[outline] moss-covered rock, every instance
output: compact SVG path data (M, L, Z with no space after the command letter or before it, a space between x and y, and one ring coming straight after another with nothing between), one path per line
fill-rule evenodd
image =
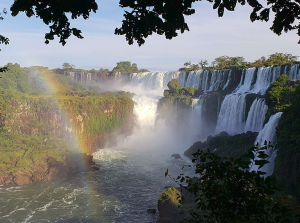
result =
M90 154L105 145L106 141L113 141L115 132L123 134L129 134L133 126L133 109L134 103L131 98L132 94L125 92L119 92L98 94L94 92L87 91L85 86L78 85L68 78L61 75L56 75L46 70L39 78L46 78L50 81L55 91L49 92L45 90L41 89L32 95L33 87L32 82L30 82L31 77L22 69L15 65L10 65L9 67L12 77L6 76L0 80L0 184L24 184L32 182L48 180L71 169L77 169L78 157L82 157L82 153ZM18 75L22 75L22 85L27 86L26 91L20 90L17 85L9 82L9 80L14 80ZM1 81L10 83L9 88ZM28 78L26 82L26 74Z

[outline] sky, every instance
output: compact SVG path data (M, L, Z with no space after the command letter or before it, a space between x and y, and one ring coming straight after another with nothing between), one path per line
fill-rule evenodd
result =
M146 39L146 43L140 47L136 44L128 45L124 36L113 35L115 28L120 27L123 17L124 9L120 8L117 0L97 0L99 9L96 13L92 13L88 20L81 19L71 20L71 26L82 30L84 39L70 38L65 46L60 46L58 38L45 45L44 35L49 29L40 19L33 17L28 19L23 12L15 17L8 14L4 16L4 20L0 22L2 34L10 39L10 45L0 45L0 67L10 62L17 63L24 67L35 66L45 66L51 68L61 68L63 63L71 63L77 68L87 69L114 68L118 61L130 61L137 64L139 68L149 69L151 71L171 71L178 70L187 61L195 63L205 59L210 63L216 58L223 55L232 56L243 56L245 60L251 62L263 56L267 56L276 52L289 53L300 57L300 50L299 37L296 32L284 33L279 37L269 29L271 23L257 21L252 23L249 18L251 11L250 6L238 6L234 12L225 11L224 16L219 18L216 10L212 10L212 4L204 1L195 3L196 14L185 18L191 31L179 35L171 40L166 40L164 36L154 34ZM9 9L14 0L1 0L0 10L5 8Z

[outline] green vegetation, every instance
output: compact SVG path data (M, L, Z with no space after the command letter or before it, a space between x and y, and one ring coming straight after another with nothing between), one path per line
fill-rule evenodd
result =
M268 155L263 151L268 147L259 148L253 147L241 155L235 158L229 157L223 157L209 150L199 150L193 154L194 158L195 170L196 177L192 177L181 175L175 179L182 187L192 192L195 196L194 202L197 207L196 211L191 211L190 218L185 218L185 222L207 222L218 223L251 222L255 223L259 222L263 223L268 222L279 223L295 222L295 214L299 212L297 207L292 207L290 200L286 197L275 198L275 195L281 190L281 186L276 182L276 178L272 176L265 177L265 173L260 170L267 162ZM255 171L250 172L248 167L254 164L259 166L259 170ZM169 175L167 170L166 175ZM256 156L260 159L255 158Z
M299 85L299 81L295 82L289 80L289 76L287 75L281 75L281 76L277 78L277 80L273 82L267 90L265 95L266 99L266 103L268 106L268 111L266 115L265 122L267 122L270 116L280 111L284 111L285 109L291 105L291 101L295 95L295 90Z
M132 93L126 92L107 92L99 94L102 90L94 86L93 87L79 83L74 81L68 76L54 74L46 68L42 67L21 68L18 64L7 64L8 71L0 81L0 174L8 174L20 170L24 173L31 174L34 168L41 166L47 168L48 157L51 157L63 165L66 161L61 158L73 152L79 152L74 148L80 148L87 153L92 152L91 147L96 140L109 134L121 127L127 120L131 119L134 104L132 100ZM71 146L70 142L74 142Z
M149 70L143 69L139 70L136 63L132 63L132 65L130 61L119 61L121 62L117 62L117 66L113 68L112 72L115 73L119 72L122 73L131 73L142 72L146 72Z
M299 81L294 82L289 80L288 76L282 75L270 86L266 93L266 103L269 108L266 119L274 113L282 111L283 113L277 128L277 132L278 136L277 141L277 156L275 160L274 174L286 187L286 191L294 193L298 199L299 203L300 191L300 173L299 175L300 151L299 147L300 139L300 119L299 112L300 108L299 104L300 98L300 85Z
M192 64L189 60L189 62L184 63L185 68L181 68L180 70L190 71L195 70L200 70L200 66L203 70L204 68L212 71L215 70L238 69L242 69L256 67L263 67L283 65L292 65L300 62L296 60L298 56L295 56L291 54L285 53L275 53L270 55L268 56L270 57L266 58L264 56L257 60L253 62L249 62L244 60L244 58L240 56L234 57L226 56L216 57L209 67L208 64L207 60L202 61L202 60L197 64Z
M64 164L64 157L68 155L72 150L69 143L68 144L67 139L56 138L50 135L44 135L35 136L27 135L14 131L9 131L2 129L0 132L0 154L1 152L0 161L0 174L7 174L21 170L25 173L30 173L34 172L39 165L43 165L47 166L47 159L50 157L54 158L57 162Z
M162 118L166 116L168 112L168 111L172 110L173 106L178 106L183 109L188 109L191 103L194 96L200 95L199 89L198 88L188 87L182 88L179 83L178 79L174 79L169 82L167 86L168 86L169 90L164 90L164 97L160 99L158 105L158 109L159 113Z

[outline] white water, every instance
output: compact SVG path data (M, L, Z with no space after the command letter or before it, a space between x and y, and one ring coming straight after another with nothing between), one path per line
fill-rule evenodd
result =
M258 99L255 99L250 108L246 122L244 132L250 131L254 132L258 132L262 129L265 116L266 112L267 112L268 108L265 103L265 100L261 98L256 98Z
M245 98L246 94L229 94L231 95L226 95L226 96L221 106L220 112L219 112L215 134L217 134L223 131L225 131L229 133L230 134L235 134L243 132L245 125L244 119L245 117Z
M278 112L270 117L269 121L265 124L264 128L260 131L256 139L255 144L259 143L258 144L259 148L260 147L264 146L265 140L268 144L270 142L272 146L275 146L276 142L276 128L279 122L282 112ZM270 162L260 169L260 171L263 171L267 173L266 176L272 175L274 167L274 162L276 155L276 151L275 147L273 147L267 149L266 154L270 156L269 157L268 161ZM250 170L251 171L256 171L258 170L258 166L254 165L253 165Z

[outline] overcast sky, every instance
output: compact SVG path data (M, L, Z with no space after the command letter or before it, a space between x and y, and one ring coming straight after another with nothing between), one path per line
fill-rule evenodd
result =
M139 48L137 44L128 45L124 36L114 36L114 29L121 26L124 9L119 8L117 0L98 0L99 10L92 14L89 20L80 19L71 22L71 26L81 29L85 38L81 40L73 37L69 39L64 47L59 44L57 38L48 45L44 45L44 36L49 28L38 18L27 18L23 13L15 17L6 14L4 21L0 21L1 27L1 35L7 36L10 40L10 44L6 46L1 46L0 59L0 65L4 65L9 62L18 63L22 66L29 66L38 65L52 68L61 67L64 62L74 64L76 68L91 69L107 68L112 69L118 61L130 61L138 64L138 68L144 68L154 71L168 71L177 70L187 61L194 63L206 59L210 62L215 58L223 55L234 56L242 56L248 61L253 61L261 57L277 52L289 53L300 56L300 45L296 43L300 40L295 31L278 36L269 29L270 23L257 22L252 23L249 18L251 10L248 6L239 6L234 13L226 11L221 19L217 15L217 11L212 9L212 4L207 2L199 2L195 4L196 13L186 18L190 31L186 32L171 40L166 40L164 36L154 35L147 38L145 44ZM14 0L1 0L0 9L9 8Z

